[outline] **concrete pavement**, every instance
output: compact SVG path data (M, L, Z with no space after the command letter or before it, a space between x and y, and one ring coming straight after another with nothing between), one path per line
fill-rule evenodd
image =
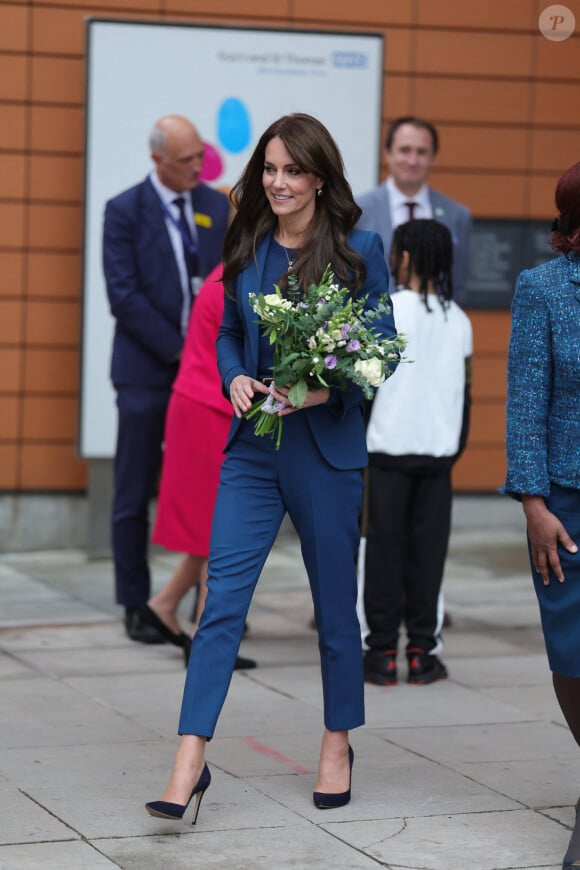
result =
M170 771L184 672L179 651L168 646L147 647L127 641L113 600L110 561L89 561L81 551L0 555L0 687L0 870L156 870L193 868L354 870L383 867L393 870L559 870L580 789L580 756L554 700L528 571L519 507L504 500L488 500L484 509L456 499L451 550L445 578L446 604L454 623L446 632L444 654L451 679L426 687L406 685L404 655L400 655L401 684L388 689L366 686L367 726L350 735L355 754L352 802L345 808L321 813L311 803L321 731L321 693L316 636L309 626L311 604L296 540L288 531L280 537L268 561L250 612L250 631L240 650L260 662L256 671L235 674L215 739L207 747L213 782L202 803L198 825L152 819L142 805L159 797ZM167 579L176 558L155 550L153 557L155 586Z

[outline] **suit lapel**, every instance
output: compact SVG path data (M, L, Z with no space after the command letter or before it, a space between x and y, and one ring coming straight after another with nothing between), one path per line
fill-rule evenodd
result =
M258 317L249 303L248 294L261 292L262 277L272 235L268 233L261 241L257 249L255 263L253 259L241 275L239 300L240 306L240 313L246 325L246 330L249 340L249 344L254 363L254 369L257 373L259 354L259 328Z
M156 246L159 256L164 262L168 270L173 273L173 279L181 287L181 280L169 234L167 230L165 215L159 198L149 178L144 181L141 203L142 223L148 228L150 233L155 240Z

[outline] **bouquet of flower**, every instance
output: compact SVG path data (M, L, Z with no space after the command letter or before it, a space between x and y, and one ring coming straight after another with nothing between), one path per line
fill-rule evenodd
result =
M334 275L329 265L318 285L313 284L302 294L298 291L295 277L291 275L288 282L288 295L292 298L285 298L276 284L272 294L250 294L250 303L260 319L262 328L274 348L273 384L278 387L290 385L288 396L290 404L297 408L302 407L309 388L333 387L345 390L351 382L360 386L366 398L372 398L374 391L394 370L392 363L398 361L407 341L401 334L383 339L372 322L390 311L387 294L382 294L376 307L365 311L366 297L353 299L348 290L333 283ZM248 419L256 417L255 430L256 435L270 434L276 441L276 450L280 445L283 420L277 413L287 406L270 395L256 403L246 415Z

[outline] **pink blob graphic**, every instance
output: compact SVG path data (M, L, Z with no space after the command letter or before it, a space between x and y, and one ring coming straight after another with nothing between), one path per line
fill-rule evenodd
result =
M218 152L214 146L204 141L204 161L201 176L202 181L213 181L218 178L219 178L223 171L223 162Z

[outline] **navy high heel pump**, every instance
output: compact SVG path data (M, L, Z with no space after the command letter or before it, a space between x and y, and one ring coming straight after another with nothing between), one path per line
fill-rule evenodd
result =
M204 794L211 782L211 775L208 767L206 763L199 779L194 787L186 804L184 805L163 801L158 801L150 802L145 805L146 810L151 816L174 820L178 820L182 818L192 799L196 795L192 825L196 824L202 798Z
M351 796L351 785L352 771L354 759L354 752L349 744L349 762L350 766L349 777L349 787L347 791L340 793L331 793L313 792L313 801L317 808L322 809L337 808L345 805L349 803Z

